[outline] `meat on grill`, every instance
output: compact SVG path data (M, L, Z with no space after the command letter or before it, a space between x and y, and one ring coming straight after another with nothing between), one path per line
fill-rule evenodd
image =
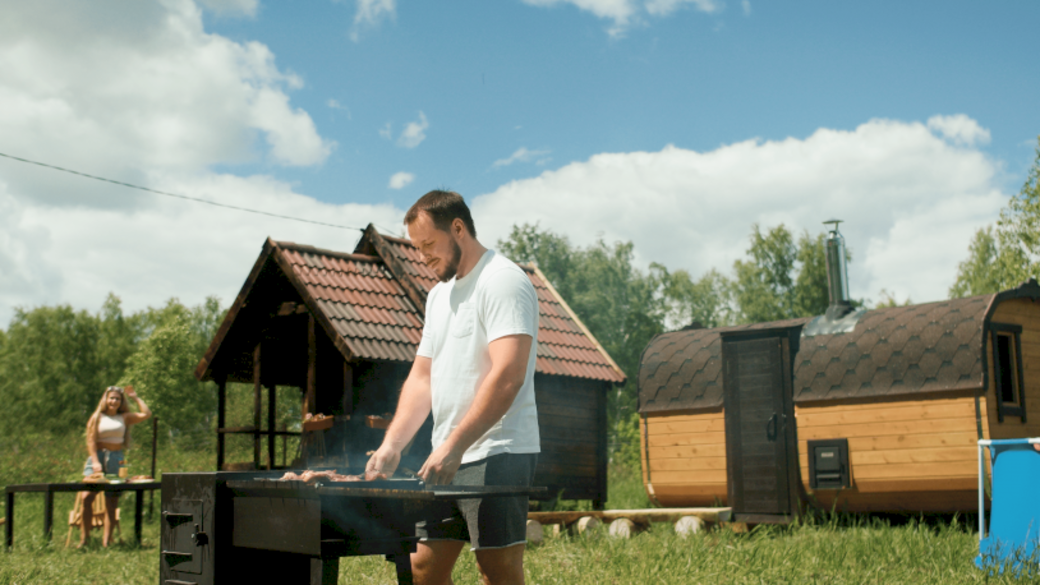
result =
M319 481L336 482L359 482L381 480L388 479L385 473L374 471L367 471L363 474L355 475L344 475L336 473L336 470L314 471L310 470L306 470L299 474L292 472L288 472L279 479L286 480L301 481L312 484Z

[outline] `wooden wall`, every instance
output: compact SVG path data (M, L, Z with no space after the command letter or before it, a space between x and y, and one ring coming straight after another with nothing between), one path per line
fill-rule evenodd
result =
M990 322L1022 325L1021 344L1023 367L1023 392L1025 397L1026 415L1026 423L1022 423L1018 416L1006 416L1003 423L998 422L992 355L993 339L989 338L986 349L989 368L989 387L986 395L988 407L986 409L988 427L985 438L1002 439L1040 436L1040 306L1028 299L1012 299L1004 302L997 306Z
M548 487L547 499L556 497L562 489L564 499L591 499L602 505L607 498L607 465L606 391L611 387L608 383L584 379L535 374L535 389L540 429L541 447L534 485Z
M805 490L810 493L807 452L807 440L848 438L852 490L821 490L812 495L825 507L830 508L838 496L837 509L853 511L941 511L972 510L977 508L977 429L973 391L960 391L917 400L892 400L861 403L819 403L815 405L796 405L800 470Z
M640 432L643 478L649 494L663 506L682 507L708 506L727 503L725 425L723 409L719 408L710 411L650 413L643 417Z

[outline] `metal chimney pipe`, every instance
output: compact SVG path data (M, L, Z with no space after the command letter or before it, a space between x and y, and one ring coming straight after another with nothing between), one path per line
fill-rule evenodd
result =
M822 223L834 225L829 232L826 241L826 261L829 298L830 304L827 311L827 317L834 319L839 319L852 310L851 300L849 296L845 240L839 232L838 227L842 220L832 219Z

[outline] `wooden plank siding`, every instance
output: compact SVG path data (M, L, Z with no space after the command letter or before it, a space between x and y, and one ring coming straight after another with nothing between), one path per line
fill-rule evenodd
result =
M649 413L644 417L640 431L641 452L644 485L648 486L648 493L663 506L681 506L688 507L724 505L727 499L725 423L723 409L692 413Z
M988 337L986 346L989 384L986 395L986 413L984 429L986 438L1003 439L1040 436L1040 306L1028 299L1010 299L996 306L990 322L1020 325L1022 329L1021 338L1021 346L1023 369L1022 391L1025 398L1026 422L1022 423L1018 416L1005 416L1004 423L998 422L994 368L992 335Z
M838 496L837 508L852 511L884 511L917 510L922 511L969 510L977 505L977 433L974 391L961 391L919 400L882 401L863 404L837 403L820 403L809 406L796 406L800 471L804 488L811 498L828 508L834 505ZM847 438L848 442L852 488L845 490L819 490L814 494L809 486L807 440Z
M605 384L597 381L535 374L535 387L541 443L541 450L536 471L535 485L547 486L547 498L556 497L562 490L564 499L588 499L606 501L606 470L605 459L607 430L600 409L605 413Z

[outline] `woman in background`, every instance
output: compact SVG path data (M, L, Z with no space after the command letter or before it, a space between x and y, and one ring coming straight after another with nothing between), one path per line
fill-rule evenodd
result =
M83 473L86 478L94 474L118 474L124 457L124 451L129 445L129 427L148 419L151 415L151 411L141 398L137 396L132 386L122 387L110 386L105 391L95 411L88 421L86 429L86 443L88 455ZM110 543L118 501L119 492L105 492L106 513L103 532L103 546L107 547ZM93 520L92 505L98 492L83 492L82 520L80 546L85 546ZM127 397L134 399L138 406L140 413L130 412Z

